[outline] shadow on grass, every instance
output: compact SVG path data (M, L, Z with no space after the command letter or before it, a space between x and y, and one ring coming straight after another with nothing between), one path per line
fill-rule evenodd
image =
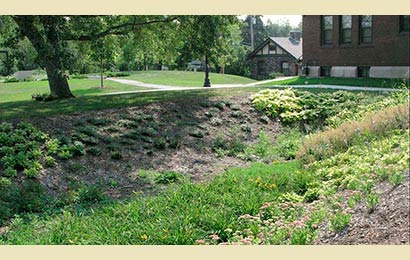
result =
M0 120L12 118L22 118L53 115L58 114L63 114L88 111L93 110L98 110L141 105L158 101L175 100L190 98L231 95L258 91L263 88L258 87L248 87L250 88L226 89L206 89L190 90L168 91L149 92L126 94L117 94L102 96L84 96L71 99L51 101L52 102L21 101L0 103Z

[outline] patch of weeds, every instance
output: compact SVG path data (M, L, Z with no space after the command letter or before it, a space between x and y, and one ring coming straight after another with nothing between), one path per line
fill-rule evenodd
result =
M153 121L154 120L154 116L151 114L145 114L144 116L143 114L143 119L147 121Z
M241 111L234 111L230 113L231 117L236 118L240 118L244 117L244 113Z
M276 137L276 140L273 151L277 156L287 160L295 159L298 150L301 143L302 136L300 132L296 129L286 129L284 133Z
M94 118L88 118L86 121L91 124L97 126L104 126L109 124L113 121L112 120L105 118L96 118L92 117Z
M249 160L253 160L258 158L263 160L266 161L271 161L273 158L271 139L267 134L265 131L261 130L258 136L258 141L254 144L245 148L243 154L241 154L242 159Z
M152 144L154 142L152 138L148 136L142 136L141 135L140 140L146 143Z
M335 214L330 217L330 227L334 232L338 233L344 230L349 224L351 219L351 215L344 212L336 212Z
M231 109L235 111L239 111L241 108L242 107L238 104L232 104L230 105L230 109Z
M99 136L98 131L97 133L98 129L94 126L89 126L89 125L87 126L83 126L78 128L77 131L77 132L90 136L98 138Z
M79 141L74 141L73 145L71 146L71 150L74 156L78 156L85 155L86 151L85 153L85 147L83 143Z
M93 145L97 145L99 143L98 139L92 136L87 135L82 133L74 133L72 136L72 140L75 141L79 141L86 144ZM64 143L67 145L70 143L68 142Z
M73 158L73 154L72 151L71 146L67 145L62 145L64 146L61 146L59 151L58 153L58 157L64 160L67 160Z
M378 180L384 181L388 179L389 179L389 173L387 169L386 168L378 167L375 169L375 173L378 178L380 179Z
M120 151L116 150L115 150L113 151L112 151L110 155L111 157L111 159L118 160L122 159L123 157L122 153Z
M150 127L145 127L147 128L142 128L140 132L141 135L146 136L152 137L153 136L158 134L158 133L154 128Z
M168 140L168 144L170 148L176 149L180 148L182 144L181 145L181 141L178 137L174 136L175 137L169 137Z
M203 138L204 136L203 132L197 129L194 129L190 131L189 132L188 134L193 137L199 138Z
M121 119L117 121L115 125L119 127L129 128L133 128L135 125L134 121L127 119Z
M223 124L223 120L221 118L217 117L212 117L210 120L210 124L213 126L219 126Z
M121 129L122 128L116 125L111 125L103 129L105 130L112 133L119 132Z
M240 126L241 130L245 132L250 133L252 130L251 126L248 124L241 124Z
M54 167L56 165L56 161L53 157L49 156L45 156L44 158L44 162L46 167Z
M162 150L166 148L166 146L167 142L165 138L161 137L156 139L155 139L154 143L154 147L158 149L161 149Z
M355 194L349 197L346 203L347 203L347 204L352 210L355 207L356 203L360 202L362 199L362 197L360 193L355 193Z
M88 149L87 148L87 153L88 153L94 156L98 156L102 154L102 151L97 147L92 147Z
M391 174L389 178L389 183L390 183L395 187L396 187L403 183L404 179L404 175L402 173L398 172Z
M239 128L235 127L234 130L233 128L229 137L225 137L224 133L218 132L212 144L212 148L216 153L218 157L238 155L244 152L246 145L242 142L241 137L239 134Z
M213 104L213 106L217 108L221 111L223 111L225 107L225 103L221 101L219 101Z
M208 109L209 110L205 112L205 115L210 118L218 116L218 115L220 112L220 110L214 107L212 107Z
M139 129L135 129L133 130L132 130L128 132L123 135L126 139L127 138L134 140L138 140L141 139L141 130Z
M155 181L156 184L165 184L174 183L179 181L182 180L183 176L182 174L175 172L171 171L167 171L167 172L162 173L156 177L154 181Z
M366 205L368 209L369 213L370 213L374 212L375 208L376 208L380 201L380 194L373 192L371 192L367 194L366 199Z
M82 173L86 170L85 166L84 166L79 163L72 163L67 166L69 171L71 171L73 173Z

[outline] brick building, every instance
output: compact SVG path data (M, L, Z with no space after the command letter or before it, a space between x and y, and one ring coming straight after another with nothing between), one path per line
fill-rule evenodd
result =
M302 71L311 77L325 76L344 77L364 77L387 78L409 78L410 56L410 50L409 15L394 15L396 16L378 15L373 16L365 15L362 16L356 15L321 16L303 15L303 32L304 36L303 49L303 63L308 69Z
M274 72L283 73L285 76L298 74L299 63L302 56L302 43L301 32L296 31L292 31L289 37L269 37L247 56L250 67L251 77L255 79L263 79L268 78L270 73Z

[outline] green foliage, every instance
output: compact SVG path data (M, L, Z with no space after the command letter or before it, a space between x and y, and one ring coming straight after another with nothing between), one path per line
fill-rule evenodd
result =
M122 151L115 150L113 151L112 151L110 155L111 157L111 159L118 160L122 159L123 157L122 153L120 152Z
M265 111L266 114L274 118L279 117L283 122L287 123L291 123L297 121L303 117L302 108L300 104L300 98L296 96L295 92L292 89L288 88L283 90L275 89L272 90L270 89L263 90L256 94L252 96L252 103L255 108L261 111Z
M366 197L366 205L369 211L369 213L372 213L375 209L379 203L380 201L380 194L379 194L375 192L370 192Z
M229 136L225 136L222 132L218 133L217 134L212 144L212 149L219 157L239 155L239 154L244 152L246 146L243 142L240 135L239 128L233 128Z
M171 171L166 172L162 173L155 178L155 183L160 184L167 184L177 182L183 179L183 175L182 175L179 173Z
M397 172L395 173L393 173L389 178L389 182L395 187L396 187L403 183L404 179L404 177L403 173Z
M20 185L14 183L10 183L7 185L0 185L0 224L2 224L7 220L16 214L19 214L29 212L40 212L46 209L46 205L46 197L44 191L44 189L38 181L29 179Z
M55 165L55 160L53 156L59 148L58 141L49 137L48 135L42 132L32 125L27 123L21 122L20 124L14 125L7 123L0 123L0 170L4 168L4 176L11 180L18 175L18 172L22 172L27 178L34 178L38 176L44 165L49 167Z
M382 110L374 114L369 115L364 121L357 121L347 122L336 128L317 133L304 140L301 145L297 153L297 157L304 162L311 162L315 160L321 160L342 151L346 150L354 144L369 141L377 137L385 136L390 131L398 129L404 130L409 128L409 103L407 103L402 105Z
M330 217L330 227L333 231L337 233L343 231L349 224L351 219L351 215L344 212L336 212L335 214Z
M302 136L301 134L297 129L293 128L289 128L285 129L283 134L278 135L276 138L275 144L273 148L273 152L279 157L284 159L287 160L295 159L298 150L301 143Z
M49 93L45 93L41 94L32 94L32 99L33 99L37 101L42 101L46 102L51 101L55 98Z

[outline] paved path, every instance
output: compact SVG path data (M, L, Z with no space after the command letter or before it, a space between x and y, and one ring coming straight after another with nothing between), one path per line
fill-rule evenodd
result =
M205 90L210 88L196 87L185 87L179 86L163 85L144 83L139 81L133 80L114 78L106 78L109 80L124 84L150 88L152 88L147 90L143 90L120 92L101 94L104 95L109 95L126 94L146 92L166 91L185 90ZM316 85L291 85L288 87L295 88L312 88L325 89L348 90L370 91L379 92L383 92L394 91L398 89L386 88L365 87L353 86L331 85L322 85L318 84ZM285 85L275 85L274 82L293 78L294 77L283 77L279 78L252 83L246 84L212 84L212 89L219 88L235 88L248 87L255 86L268 83L273 83L268 87L285 87Z
M126 79L114 78L107 78L107 80L109 80L124 84L142 87L152 88L154 89L175 90L188 89L197 88L201 88L199 87L193 87L195 86L190 87L176 86L168 85L164 85L145 83L135 80ZM290 79L294 77L281 77L274 79L261 81L245 84L212 84L212 87L216 88L227 87L246 87L259 85L272 82Z

